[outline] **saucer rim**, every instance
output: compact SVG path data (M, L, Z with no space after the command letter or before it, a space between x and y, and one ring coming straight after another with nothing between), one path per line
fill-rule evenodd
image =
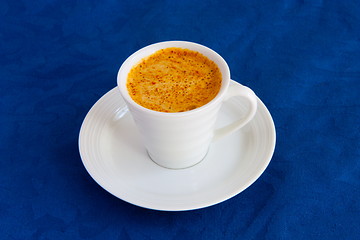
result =
M200 209L215 205L225 201L237 195L242 192L254 183L258 179L259 179L270 163L275 150L276 140L276 131L273 119L269 111L259 97L257 97L258 101L258 105L262 112L265 118L265 122L267 122L267 125L271 127L271 135L270 133L271 140L267 146L266 155L261 162L260 168L254 170L255 172L245 180L246 184L243 184L230 193L230 192L223 196L219 196L215 199L194 204L191 206L185 207L180 204L179 206L169 204L165 206L160 203L149 203L149 201L145 201L141 200L136 201L129 199L123 196L120 196L112 191L111 187L107 186L99 181L97 174L88 165L88 160L84 158L84 156L82 153L82 137L85 133L84 132L84 124L88 121L90 121L91 113L97 107L101 104L101 101L105 101L108 96L110 99L112 94L117 94L124 101L119 92L116 86L97 100L95 104L91 107L83 121L81 126L78 140L78 144L80 156L83 164L85 168L94 181L98 184L105 190L114 196L124 201L129 203L140 207L154 210L165 211L183 211ZM167 169L170 171L176 171L178 170ZM118 105L125 105L125 101L124 103Z

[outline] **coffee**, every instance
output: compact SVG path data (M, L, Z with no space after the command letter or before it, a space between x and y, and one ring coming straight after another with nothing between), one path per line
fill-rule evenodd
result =
M217 65L210 59L198 52L187 49L173 47L162 49L143 59L131 69L127 77L127 89L131 97L135 102L144 107L153 110L161 112L182 112L192 110L208 103L217 95L221 87L222 75Z

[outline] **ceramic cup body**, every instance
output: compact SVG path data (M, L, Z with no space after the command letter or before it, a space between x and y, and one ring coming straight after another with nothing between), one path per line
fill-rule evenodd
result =
M234 84L229 90L230 80L230 73L228 65L222 57L214 51L202 45L190 42L180 41L169 41L154 44L143 48L134 53L123 63L118 72L117 81L121 94L125 101L141 135L145 146L151 159L159 165L167 168L176 169L186 168L194 165L201 161L206 156L212 140L222 137L240 128L248 122L255 115L257 99L255 95L250 89L238 84ZM130 96L126 87L127 76L132 67L138 63L144 58L161 49L175 47L184 48L199 52L206 56L217 64L222 74L222 85L218 94L212 101L203 106L190 111L175 113L169 113L154 111L143 107L136 103ZM214 129L218 113L221 106L224 101L233 96L239 96L250 102L250 110L246 116L221 129Z

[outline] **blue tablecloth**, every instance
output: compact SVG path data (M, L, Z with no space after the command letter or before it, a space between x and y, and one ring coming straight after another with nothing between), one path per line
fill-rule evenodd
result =
M201 1L197 0L185 1L79 1L5 1L0 2L0 184L0 239L359 239L360 229L360 12L360 1ZM230 200L204 209L181 212L164 212L146 209L129 204L113 196L101 188L87 173L80 159L77 142L81 124L90 107L104 94L116 86L116 74L121 64L131 53L146 45L165 40L186 40L200 43L213 49L223 56L229 64L233 79L253 89L266 105L273 116L277 132L277 144L272 161L262 176L250 187Z

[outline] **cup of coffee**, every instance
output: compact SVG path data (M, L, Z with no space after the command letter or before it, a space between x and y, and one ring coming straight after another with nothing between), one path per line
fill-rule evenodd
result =
M154 162L163 167L173 169L180 169L190 167L198 163L205 158L212 141L219 139L241 128L254 117L257 107L257 98L251 89L230 80L230 73L228 65L222 57L214 51L200 44L183 41L168 41L150 45L139 50L126 59L120 68L117 77L118 88L129 109L142 138L145 147L149 156ZM249 109L245 116L241 116L232 123L219 129L215 129L216 120L222 103L232 97L240 97L249 103Z

